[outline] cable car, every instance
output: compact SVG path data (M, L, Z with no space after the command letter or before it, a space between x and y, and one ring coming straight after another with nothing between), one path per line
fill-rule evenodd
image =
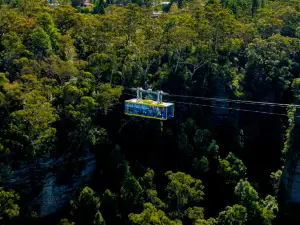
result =
M162 102L162 96L164 93L160 91L156 92L154 92L150 89L151 90L144 90L141 88L137 88L137 98L128 100L125 101L124 113L127 115L132 116L147 118L151 119L166 120L170 119L174 117L174 103ZM156 94L157 96L157 101L152 100L148 100L142 99L142 93L145 92L152 94Z

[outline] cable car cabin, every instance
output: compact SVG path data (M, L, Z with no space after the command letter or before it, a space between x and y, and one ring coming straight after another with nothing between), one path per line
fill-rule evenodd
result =
M125 106L124 110L126 115L147 118L155 119L164 120L170 119L174 117L174 104L172 103L161 102L159 103L156 101L150 100L146 100L138 99L140 100L134 99L130 99L132 100L126 100L125 102Z

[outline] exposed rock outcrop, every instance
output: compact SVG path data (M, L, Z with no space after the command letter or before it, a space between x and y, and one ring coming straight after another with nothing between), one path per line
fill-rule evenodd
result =
M94 155L86 151L85 155L75 160L65 157L61 157L57 159L53 159L46 161L41 160L34 164L28 165L23 165L14 171L8 163L2 170L1 176L2 178L2 186L6 188L11 188L27 197L29 211L34 210L42 217L55 212L62 207L69 201L73 194L75 189L86 184L91 180L96 167L96 160Z

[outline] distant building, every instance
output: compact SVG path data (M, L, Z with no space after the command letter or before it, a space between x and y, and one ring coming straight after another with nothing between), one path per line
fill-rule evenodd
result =
M165 2L161 2L161 5L164 6L169 5L171 3L166 1Z
M170 2L168 1L154 1L153 0L152 5L155 6L162 5L160 6L164 7L170 4Z
M153 13L153 17L156 17L162 14L162 11L154 11Z
M83 7L86 7L90 5L90 0L84 0L82 4Z
M49 3L51 7L56 7L54 6L60 5L58 1L56 0L48 0L47 2Z

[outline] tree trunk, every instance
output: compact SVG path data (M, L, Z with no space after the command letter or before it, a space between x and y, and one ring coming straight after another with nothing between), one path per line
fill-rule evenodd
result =
M180 59L180 55L181 55L179 51L176 51L178 55L177 62L176 63L175 72L177 72L178 67Z
M150 65L151 64L147 65L146 69L144 73L144 83L145 83L147 76Z
M178 217L180 220L180 200L178 196L177 197L177 207Z

